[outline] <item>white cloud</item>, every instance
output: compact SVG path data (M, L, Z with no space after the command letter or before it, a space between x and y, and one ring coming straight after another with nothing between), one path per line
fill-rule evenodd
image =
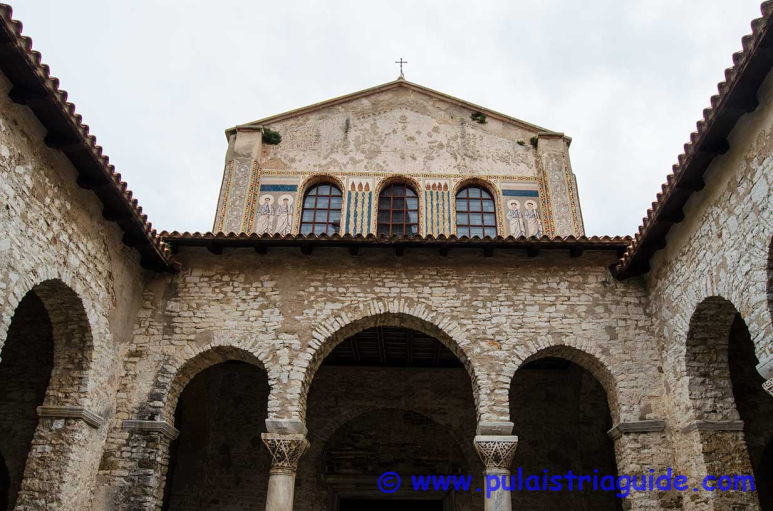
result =
M211 229L226 147L224 128L392 80L398 75L394 60L405 57L407 79L573 136L571 154L589 234L633 234L710 98L754 17L759 16L759 0L555 1L391 1L221 2L149 0L122 2L40 0L13 4L16 16L70 96L158 228L185 230Z

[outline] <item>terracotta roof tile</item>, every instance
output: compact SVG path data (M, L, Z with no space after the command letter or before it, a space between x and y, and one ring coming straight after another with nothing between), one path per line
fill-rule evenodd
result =
M156 269L170 269L170 251L158 236L130 190L98 144L73 103L67 101L68 93L60 88L59 78L51 76L49 66L41 62L41 53L32 49L32 39L22 35L22 24L12 18L12 7L0 3L0 68L14 86L9 94L14 101L28 106L48 131L46 138L47 145L61 149L79 172L78 184L85 188L92 189L104 205L106 217L113 216L124 232L124 242L138 249L141 253L143 266Z
M752 34L742 37L742 51L733 54L733 67L725 69L725 81L718 84L719 94L710 97L710 107L703 110L703 118L696 123L697 130L689 135L690 141L684 145L684 153L680 154L665 182L635 235L632 243L621 259L616 269L618 277L624 278L645 273L649 270L649 259L654 253L665 245L665 237L671 226L683 218L682 208L692 193L703 188L703 175L714 157L728 151L726 137L743 114L756 108L756 92L773 64L773 35L770 29L773 12L773 1L769 0L761 4L762 17L751 21Z

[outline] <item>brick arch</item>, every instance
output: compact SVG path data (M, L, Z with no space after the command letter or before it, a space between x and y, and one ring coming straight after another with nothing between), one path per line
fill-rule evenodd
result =
M517 371L527 363L544 358L553 357L565 359L578 365L589 372L601 385L605 392L613 424L619 423L624 413L621 409L621 403L619 387L620 375L614 374L610 368L614 367L605 360L606 358L595 345L579 346L574 346L567 344L549 344L536 346L522 356L519 361L512 364L507 372L509 376L508 397L509 402L509 389Z
M260 353L247 348L228 343L210 343L191 352L187 351L188 356L170 357L163 362L154 379L150 392L138 411L138 418L145 420L165 420L173 424L175 411L179 399L187 384L198 374L204 370L217 364L229 361L241 361L255 366L266 371L269 385L269 401L275 388L276 374L269 374Z
M404 327L412 329L433 337L446 346L463 363L470 379L478 418L485 414L492 394L481 390L488 387L487 378L483 371L477 369L469 354L473 352L474 344L466 335L461 327L445 317L441 318L421 305L411 305L402 300L391 302L372 302L362 305L360 309L347 311L321 321L311 333L311 341L292 367L291 381L301 381L300 387L287 389L286 404L291 417L305 419L308 391L315 374L325 358L339 343L354 334L371 327L382 326Z
M422 412L415 409L400 407L382 407L374 406L353 410L349 410L344 413L336 414L333 418L324 428L320 430L312 437L310 437L310 446L309 450L305 455L308 459L313 460L325 451L328 443L335 433L348 424L368 414L383 410L394 410L415 413L424 417L439 425L451 428L449 424L438 421ZM480 459L474 449L472 442L465 442L457 436L453 430L449 428L448 432L449 436L454 439L467 460L471 464L471 468L477 468L475 464Z

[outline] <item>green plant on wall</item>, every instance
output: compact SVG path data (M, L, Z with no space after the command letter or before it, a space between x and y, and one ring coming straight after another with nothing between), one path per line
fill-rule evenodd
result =
M486 117L486 115L479 111L476 111L471 114L470 118L474 121L478 122L480 124L484 124L487 122Z
M265 126L262 130L262 139L263 143L270 145L276 145L281 142L282 138L280 133Z

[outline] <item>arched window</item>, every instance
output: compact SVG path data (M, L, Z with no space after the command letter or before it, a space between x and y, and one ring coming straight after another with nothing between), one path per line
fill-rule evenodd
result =
M494 238L497 234L497 225L494 199L488 191L478 186L467 186L458 192L456 196L456 227L458 236L477 237L490 236Z
M388 186L382 190L379 196L378 203L377 234L382 235L419 235L419 221L418 196L414 189L403 183L397 183Z
M329 183L320 183L309 188L304 196L300 232L305 235L310 234L326 234L331 235L339 232L341 216L342 192L337 186Z

